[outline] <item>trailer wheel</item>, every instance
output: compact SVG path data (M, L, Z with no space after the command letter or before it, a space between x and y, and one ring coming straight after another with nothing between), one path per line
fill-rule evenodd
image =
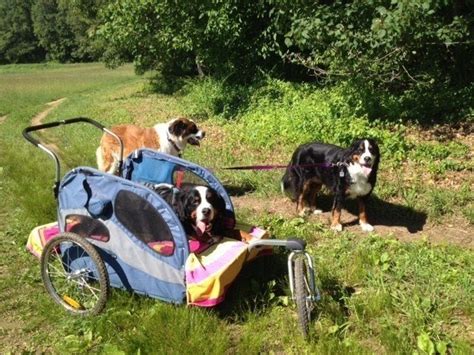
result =
M311 302L308 297L309 297L309 289L307 277L306 266L304 262L304 258L300 257L295 260L294 267L295 286L294 284L295 300L297 309L298 317L298 321L299 325L304 337L307 338L309 333L310 314L312 309Z
M109 277L104 263L100 255L94 246L84 238L74 233L62 233L48 242L45 246L41 256L41 275L46 289L55 302L62 306L69 312L80 316L95 315L102 311L106 303L109 292Z

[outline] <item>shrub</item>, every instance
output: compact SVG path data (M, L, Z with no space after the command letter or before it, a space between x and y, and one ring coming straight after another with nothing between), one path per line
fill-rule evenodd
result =
M382 122L369 120L366 114L356 114L364 111L360 104L352 106L346 98L347 87L343 85L326 88L318 88L310 84L303 84L299 85L271 79L252 94L247 111L242 114L239 121L243 126L243 132L242 139L247 140L257 146L271 148L280 145L293 146L311 141L321 141L348 147L357 138L368 137L377 139L381 144L382 154L389 154L396 160L403 159L409 146L404 137L405 128L401 123L389 125Z

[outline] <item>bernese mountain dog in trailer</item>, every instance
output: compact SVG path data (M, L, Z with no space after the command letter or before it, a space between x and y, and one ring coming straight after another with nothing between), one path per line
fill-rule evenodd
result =
M187 144L199 146L201 140L205 137L205 132L199 129L193 121L183 117L173 119L166 123L161 123L157 124L153 127L141 127L131 124L114 126L110 129L121 138L124 146L123 157L126 157L135 150L141 148L150 148L168 154L175 156L181 156ZM96 152L98 169L105 172L116 174L118 169L119 157L119 145L116 139L108 134L104 134L101 139L100 144Z
M225 210L225 201L213 188L203 185L183 184L179 189L172 185L164 183L152 185L154 184L145 183L146 186L152 189L160 195L174 210L184 228L186 233L191 238L206 242L216 243L224 234L225 230L223 221Z
M375 186L380 157L379 147L373 139L362 139L355 141L349 148L344 148L334 145L316 142L304 144L298 147L294 153L282 179L282 191L288 195L296 204L297 212L302 216L312 213L317 214L323 212L316 207L316 197L324 184L334 195L334 200L332 208L331 230L342 231L342 226L340 221L342 208L346 198L357 198L359 210L359 223L363 231L369 232L374 230L373 226L368 222L366 208L368 198Z

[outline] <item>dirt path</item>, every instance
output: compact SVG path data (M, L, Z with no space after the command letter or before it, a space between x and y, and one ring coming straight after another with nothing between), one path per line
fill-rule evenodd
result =
M0 124L4 123L7 117L6 115L4 116L0 116Z
M45 104L50 107L47 108L47 109L39 113L35 116L33 117L31 121L31 125L37 125L41 124L48 114L66 100L66 98L61 98L59 99Z
M46 103L47 106L49 106L47 109L39 113L33 117L31 121L31 125L38 125L42 124L44 120L48 115L51 111L58 107L60 104L66 100L66 98L60 98L60 99ZM56 144L52 143L46 143L45 146L51 149L56 152L59 152L59 149Z
M434 244L451 244L474 249L474 227L461 217L452 216L441 224L435 224L427 222L425 214L397 205L374 199L372 206L371 220L377 234L383 237L394 237L399 240L407 242L425 239ZM287 198L283 196L271 197L257 197L249 195L231 197L236 210L243 209L249 210L254 213L281 216L287 218L298 218L294 204ZM356 209L353 207L343 211L341 220L345 230L364 237L368 234L361 231L358 222ZM308 221L323 223L329 230L330 220L330 197L323 197L321 207L324 213L307 217Z

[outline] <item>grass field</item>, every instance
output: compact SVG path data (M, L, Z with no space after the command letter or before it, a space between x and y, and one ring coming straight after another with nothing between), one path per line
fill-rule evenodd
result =
M250 93L245 106L229 107L222 96L225 89L219 82L185 80L178 90L161 90L160 81L151 85L146 78L135 76L131 65L108 71L100 64L78 65L29 65L0 67L0 251L0 345L3 352L187 353L336 353L471 354L474 346L474 256L472 248L474 241L472 136L452 127L437 127L426 131L415 125L391 125L355 116L340 100L340 92L312 92L280 82L270 82ZM297 328L295 310L288 298L284 269L285 255L262 258L247 266L229 291L226 301L215 310L179 307L114 289L103 315L86 319L72 317L57 307L46 293L41 281L38 261L25 251L26 239L32 227L55 220L55 206L51 191L54 169L51 159L21 138L21 130L32 122L35 115L47 109L47 102L66 98L44 118L44 122L78 116L95 118L106 125L122 122L136 122L146 126L179 114L191 115L206 129L207 135L202 147L188 149L184 157L213 169L232 194L239 220L265 227L277 237L298 236L308 241L310 252L314 255L322 297L315 313L309 341L302 339ZM229 173L218 168L236 164L286 163L297 142L314 137L339 143L361 135L367 127L381 142L383 154L380 178L371 206L376 232L369 235L361 233L353 222L353 206L342 216L349 224L343 233L336 234L328 230L327 215L303 219L297 216L291 203L280 195L278 183L282 171ZM60 128L41 134L39 138L57 146L65 169L80 165L95 165L95 154L100 132L92 127L79 125ZM343 115L336 125L327 124L333 115ZM327 210L331 199L322 195L322 205ZM292 123L287 123L284 117L292 117ZM313 115L320 119L308 121Z

